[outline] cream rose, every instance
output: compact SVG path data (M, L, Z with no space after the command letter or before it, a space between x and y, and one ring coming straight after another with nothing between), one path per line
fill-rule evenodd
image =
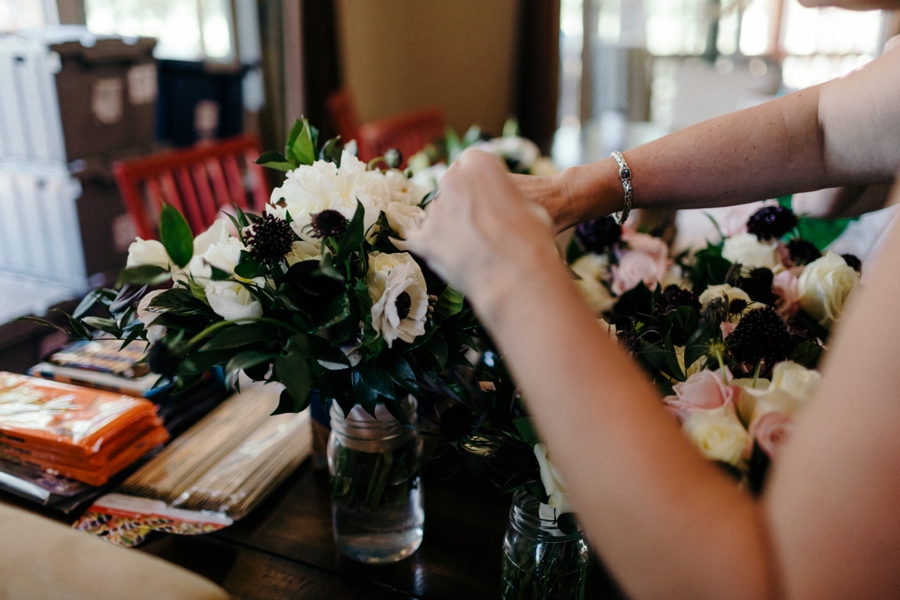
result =
M708 302L715 298L725 296L729 303L735 300L743 300L749 305L753 302L748 294L739 288L735 288L728 284L722 284L720 285L712 285L702 292L699 298L702 308L705 308Z
M837 253L828 251L821 257L806 266L798 280L799 306L827 328L841 316L845 302L859 280L859 274Z
M189 265L192 277L203 286L210 308L226 320L238 320L262 316L262 306L242 283L251 283L262 287L266 281L262 278L248 280L235 275L234 270L240 259L240 253L247 248L239 239L229 236L224 241L210 244L202 254L194 256ZM212 266L223 271L238 281L231 280L215 281L211 280Z
M398 248L402 250L406 250L406 246L405 241L409 234L418 229L425 217L425 210L418 206L399 202L391 202L384 210L389 226L398 234L399 238L391 238L391 242Z
M695 412L689 415L683 426L685 433L707 458L722 461L738 467L742 467L752 448L752 441L750 435L738 419L733 410L723 406L716 410Z
M293 243L290 251L285 258L289 267L299 262L314 260L321 260L321 245L308 242L303 240L300 240Z
M162 243L156 240L144 240L139 237L129 246L126 264L127 268L142 266L157 266L169 270L172 263Z
M534 445L534 452L540 467L540 475L545 491L549 498L548 505L556 509L559 514L565 513L574 512L568 499L567 488L557 470L549 459L547 446L543 443L539 443Z
M821 378L820 374L791 361L783 361L774 367L771 381L764 387L759 382L756 389L746 385L742 386L738 405L740 414L745 423L751 423L767 412L779 412L793 418L807 402Z
M674 396L666 396L663 400L669 408L682 422L686 422L691 415L698 412L706 412L729 408L732 412L736 389L731 385L725 385L721 371L701 370L684 381L673 386ZM726 376L730 377L730 373L726 370Z
M609 264L608 256L590 253L583 256L573 263L570 268L579 278L576 282L583 296L596 316L599 316L612 308L615 303L615 299L602 281L608 276Z
M428 305L427 286L421 269L409 253L381 253L373 252L369 257L367 279L369 295L373 303L371 311L373 329L382 335L389 347L398 338L406 342L412 342L417 337L425 333L425 323Z
M235 281L209 281L204 288L205 293L210 306L214 312L229 321L239 321L244 319L261 317L263 313L262 307L246 287Z
M780 258L777 249L777 243L762 243L754 234L746 233L725 239L722 256L733 263L737 263L747 266L768 268L773 269L780 264Z

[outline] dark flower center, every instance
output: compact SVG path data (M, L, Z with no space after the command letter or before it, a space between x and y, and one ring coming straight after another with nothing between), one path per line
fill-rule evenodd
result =
M798 222L796 215L789 209L779 206L769 206L761 209L752 215L747 223L747 228L748 232L754 234L761 240L767 240L778 239L796 227Z
M609 216L581 223L576 227L575 236L575 240L577 244L583 252L602 253L609 249L621 239L622 233L622 226L616 223L614 217Z
M331 209L327 209L315 215L312 219L311 225L316 238L326 238L330 237L337 238L341 237L346 231L348 225L348 221L340 212Z
M806 265L816 260L821 257L821 253L815 245L808 241L800 238L795 238L789 242L787 246L791 260L798 265Z
M291 250L294 239L294 233L287 221L275 217L268 213L264 218L253 224L246 233L245 238L251 255L257 262L270 264L280 262Z
M752 310L743 317L726 341L733 355L739 362L753 364L765 359L767 369L771 367L777 362L784 360L788 357L793 349L793 343L787 325L778 313L770 305L763 308Z
M405 291L399 294L395 301L395 307L401 321L407 318L410 312L411 304L411 296Z

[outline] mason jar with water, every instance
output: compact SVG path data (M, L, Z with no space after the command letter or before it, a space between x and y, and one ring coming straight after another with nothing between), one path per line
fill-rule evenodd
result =
M422 442L417 431L396 420L382 404L377 405L374 417L357 404L346 417L338 403L333 401L330 412L331 428L327 452L332 491L333 532L337 546L347 556L360 562L374 564L396 562L414 553L421 543L424 531L424 516L421 475L422 457ZM403 401L402 408L409 422L414 425L416 420L416 403L413 397Z

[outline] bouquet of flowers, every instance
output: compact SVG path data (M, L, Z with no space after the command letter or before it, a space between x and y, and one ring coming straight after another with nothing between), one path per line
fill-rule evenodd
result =
M861 263L855 256L824 252L799 235L801 220L786 206L766 205L753 214L742 231L695 252L671 257L665 244L653 236L620 226L610 216L578 225L567 258L588 303L605 324L633 354L666 396L664 401L688 435L707 457L727 465L741 475L749 473L751 485L761 486L766 467L790 431L792 420L804 403L820 375L814 370L826 348L830 328L839 317L847 298L860 279Z
M412 173L412 181L430 189L436 189L444 173L452 162L467 148L477 148L490 153L503 160L510 172L519 174L538 175L552 175L558 172L550 157L542 156L538 146L530 140L521 137L516 119L508 119L504 126L501 137L493 138L485 135L479 126L473 124L461 138L450 128L444 138L430 145L424 150L410 157L408 163L409 169Z
M263 216L237 210L195 237L180 212L167 205L161 210L159 241L137 239L130 248L121 291L99 290L89 295L72 317L76 334L87 337L96 329L129 342L142 339L153 343L148 359L151 369L176 382L179 391L189 388L209 369L219 365L236 385L239 371L256 381L279 382L285 386L277 412L298 411L307 406L311 387L339 404L346 415L357 403L374 416L376 405L382 403L399 422L408 422L400 402L411 394L421 399L428 385L452 364L464 362L463 352L474 343L469 333L479 325L460 293L447 286L405 249L404 237L422 222L430 193L397 169L374 169L382 160L364 164L336 138L319 145L317 130L302 119L292 129L284 153L266 152L257 162L287 173L283 184L274 190ZM106 317L84 316L94 303L104 306Z

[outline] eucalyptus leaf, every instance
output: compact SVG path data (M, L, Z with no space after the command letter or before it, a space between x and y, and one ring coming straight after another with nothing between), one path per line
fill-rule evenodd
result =
M193 236L190 226L178 210L168 204L164 204L160 216L159 228L161 241L169 257L178 267L183 268L189 263L193 255Z

